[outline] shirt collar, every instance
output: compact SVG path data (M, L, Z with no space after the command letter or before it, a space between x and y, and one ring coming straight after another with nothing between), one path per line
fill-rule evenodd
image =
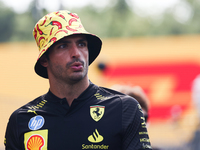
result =
M95 94L98 88L99 87L91 82L90 83L90 84L86 90L84 91L83 92L76 100L75 98L75 101L79 101L82 100L80 101L87 99ZM50 90L49 88L49 90L45 96L45 99L49 101L56 102L60 103L67 102L66 98L60 98L53 94Z

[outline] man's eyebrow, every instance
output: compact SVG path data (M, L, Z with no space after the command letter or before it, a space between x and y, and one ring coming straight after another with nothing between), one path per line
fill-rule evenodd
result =
M71 41L70 40L62 39L64 40L60 40L55 43L71 43ZM85 38L80 38L82 39L78 39L77 42L87 42L87 39Z
M70 41L66 40L60 40L56 42L57 44L64 43L70 43Z
M77 40L77 42L87 42L87 39L84 38L82 39Z

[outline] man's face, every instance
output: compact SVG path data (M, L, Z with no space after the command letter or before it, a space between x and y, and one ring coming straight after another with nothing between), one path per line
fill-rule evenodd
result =
M46 65L49 79L53 79L62 81L73 84L81 80L82 79L87 77L88 67L88 43L86 39L85 35L70 35L72 36L65 37L62 39L53 44L49 50L49 59L47 59Z

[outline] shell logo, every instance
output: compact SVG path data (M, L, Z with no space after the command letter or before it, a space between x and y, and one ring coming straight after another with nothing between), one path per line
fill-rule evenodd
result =
M44 140L42 136L38 135L34 135L32 136L31 136L27 142L27 149L30 150L41 150L41 149L44 145Z

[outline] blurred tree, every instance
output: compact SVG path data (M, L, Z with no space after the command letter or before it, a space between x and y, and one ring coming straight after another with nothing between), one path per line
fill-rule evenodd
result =
M181 0L178 4L171 8L165 11L162 16L162 20L161 18L158 25L154 19L155 18L151 18L150 21L151 25L151 29L147 31L147 34L152 35L171 35L190 34L199 34L200 32L199 23L198 19L200 18L200 1L198 0Z
M81 9L75 9L71 11L73 11L77 13L80 17L87 30L94 33L102 37L117 37L130 36L130 27L132 30L132 24L135 16L128 5L125 0L115 0L109 2L115 4L110 4L106 7L102 9L98 9L91 5L88 6Z
M32 16L30 11L22 14L17 14L15 17L15 24L14 22L15 26L12 28L14 28L14 32L12 37L11 40L14 41L30 41L34 39L33 36L32 32L36 22L35 21Z
M187 28L189 29L188 33L200 33L200 29L199 25L200 25L199 21L200 15L200 0L187 0L187 1L191 7L193 11L193 15L190 21L189 23L188 21Z
M30 4L31 13L33 18L36 22L44 15L43 12L43 11L47 11L43 9L39 4L39 0L35 0L31 2L33 3Z
M15 13L9 8L5 7L3 3L0 0L0 31L1 35L0 38L0 42L2 42L9 41L11 38L13 34L14 30L15 22L14 17L15 19Z
M108 9L107 14L110 10L110 17L107 28L107 32L109 32L110 36L113 37L120 37L124 36L127 29L128 23L130 21L128 20L133 18L133 12L132 14L131 10L125 0L117 0L115 5L109 10ZM131 25L130 23L129 25Z
M33 29L37 21L45 14L47 14L46 10L40 7L39 4L38 0L35 0L30 3L28 11L24 13L20 14L16 14L15 18L15 22L14 33L11 39L13 41L30 41L34 40L32 32L33 32Z
M112 37L122 37L143 36L166 35L191 34L199 34L200 32L199 24L200 12L200 0L180 0L179 4L165 11L164 13L157 16L139 16L133 12L134 6L133 8L128 4L128 0L109 0L110 3L104 8L95 7L94 5L89 5L82 8L75 9L69 10L77 13L80 17L84 26L88 31L96 34L103 38ZM0 30L1 34L0 38L0 42L9 41L33 40L32 33L33 28L35 24L41 17L49 12L42 5L41 0L33 0L28 11L22 14L15 14L11 9L4 6L0 0ZM65 9L62 4L60 0L60 9Z

